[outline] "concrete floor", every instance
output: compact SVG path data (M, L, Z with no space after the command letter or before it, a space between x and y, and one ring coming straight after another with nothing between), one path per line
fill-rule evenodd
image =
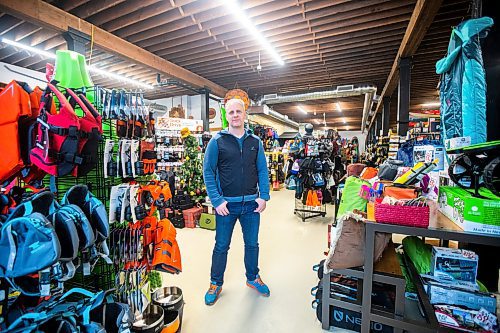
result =
M240 224L235 227L225 277L225 283L219 300L212 306L205 306L204 295L209 285L211 261L215 232L202 229L179 229L177 237L182 256L183 272L176 276L164 274L164 285L177 286L183 290L185 301L182 332L191 333L223 332L237 333L324 332L311 306L313 298L310 294L310 289L318 283L317 275L312 270L312 266L324 258L323 252L327 249L327 226L333 215L333 206L329 205L327 217L308 220L303 222L293 214L294 204L294 192L283 190L271 193L272 198L261 218L260 237L260 260L259 264L263 281L267 283L271 291L271 296L267 298L260 296L245 284L243 257L243 242ZM335 332L351 332L336 329Z

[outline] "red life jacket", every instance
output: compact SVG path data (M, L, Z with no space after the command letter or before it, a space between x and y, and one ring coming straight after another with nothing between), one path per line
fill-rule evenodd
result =
M84 176L96 166L97 162L97 155L98 145L102 138L102 121L101 116L83 94L76 95L72 90L66 89L68 94L81 108L84 114L83 118L79 118L80 127L78 149L78 154L82 159L82 163L76 166L72 173L73 176Z
M29 94L18 82L12 80L4 89L0 91L0 131L3 141L0 147L0 184L12 177L23 168L23 164L19 140L18 121L20 117L31 115L31 106Z
M78 117L64 95L51 84L47 83L47 88L43 93L40 105L40 113L37 119L36 130L36 141L30 153L30 159L32 163L50 175L59 176L63 176L71 173L76 165L80 165L83 161L82 157L78 156L80 123ZM52 104L52 93L56 96L59 102L59 112L56 114L50 114L50 107Z

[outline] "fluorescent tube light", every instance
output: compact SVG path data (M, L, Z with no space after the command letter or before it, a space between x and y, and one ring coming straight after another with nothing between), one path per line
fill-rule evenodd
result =
M431 103L426 103L420 105L423 107L437 107L441 105L441 103L439 102L429 102Z
M343 119L343 123L345 124L346 123L346 119L344 117Z
M138 86L144 89L154 89L154 86L137 80L131 79L122 75L100 69L95 66L88 66L89 71L99 75L117 80ZM56 59L56 54L20 43L5 38L1 38L1 42L12 46L26 50L29 52L37 54L50 59Z
M342 110L341 106L339 102L337 102L336 105L337 110L340 112L342 112Z
M297 107L299 110L305 114L309 114L308 113L302 106L298 105Z
M56 55L53 53L35 48L30 46L19 43L2 37L1 42L19 48L26 50L30 52L38 54L48 58L56 59Z
M244 26L250 33L254 39L255 39L260 43L264 50L268 52L275 60L277 62L282 66L284 65L284 61L281 57L262 34L258 31L254 24L250 21L249 17L245 14L241 6L237 0L224 0L225 5L229 12L236 16L238 22Z

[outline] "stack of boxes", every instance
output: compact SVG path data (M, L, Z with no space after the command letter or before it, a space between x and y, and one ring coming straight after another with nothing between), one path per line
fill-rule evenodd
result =
M476 280L478 261L478 256L471 251L438 247L433 247L431 262L431 270L430 275L422 275L424 282L424 286L429 297L430 302L434 307L437 319L442 325L469 332L497 332L498 325L496 316L497 304L495 296L485 292L479 292L480 288Z

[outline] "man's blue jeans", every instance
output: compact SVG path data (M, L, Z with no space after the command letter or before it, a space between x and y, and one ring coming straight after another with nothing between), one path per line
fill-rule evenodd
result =
M230 214L226 216L216 215L216 227L215 246L213 251L211 273L211 281L215 282L218 286L222 286L224 274L227 262L227 257L236 220L239 220L241 225L245 247L244 261L246 270L246 276L248 280L254 281L259 271L258 266L258 258L259 250L258 237L260 221L260 214L253 211L259 206L254 200L247 202L228 202L227 207Z

